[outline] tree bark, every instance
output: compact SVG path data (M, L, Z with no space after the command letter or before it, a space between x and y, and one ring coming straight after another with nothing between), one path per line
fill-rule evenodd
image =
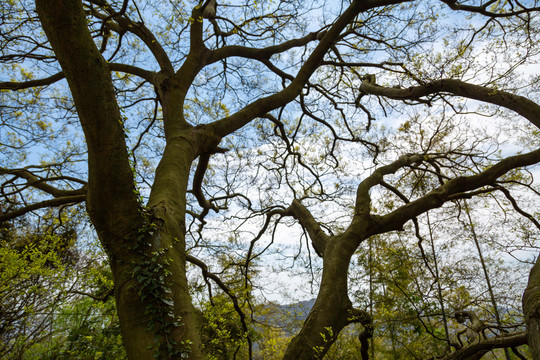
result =
M336 340L341 330L347 325L354 322L365 324L370 323L371 319L367 313L355 319L355 311L348 296L347 275L350 260L356 248L357 239L353 239L351 233L346 233L332 238L327 242L323 256L323 273L319 292L315 303L303 325L302 330L290 341L283 360L322 359L330 347Z
M200 139L192 128L184 126L167 144L165 152L156 173L155 185L151 194L149 205L145 210L139 203L128 156L122 120L112 84L109 66L99 52L89 32L81 2L77 0L36 0L36 7L41 22L69 85L88 147L88 177L87 207L90 218L109 257L115 284L115 295L122 333L128 358L137 360L154 359L156 354L160 359L176 359L188 353L191 359L203 359L196 317L189 294L185 270L185 212L187 184L191 164L198 154L196 145ZM175 110L164 113L170 117L179 116ZM170 121L181 123L179 118Z
M190 297L186 275L185 220L186 193L187 189L189 170L196 153L192 145L183 136L168 143L163 157L158 167L148 206L149 220L137 239L144 251L131 251L131 258L123 258L113 262L113 272L115 276L117 304L125 346L130 359L153 359L157 350L160 359L176 359L188 355L190 359L204 359L199 332L199 322ZM156 288L154 292L145 281L141 283L138 278L138 273L145 272L144 265L151 272L155 269L162 272L163 279L153 284ZM165 349L162 344L171 344L172 350ZM161 344L155 342L155 337L159 338Z
M69 85L88 147L88 187L87 208L94 224L103 237L114 239L130 231L131 226L140 220L132 173L129 163L121 117L110 75L110 69L96 47L88 29L81 2L73 0L65 1L53 0L49 1L37 0L36 7L45 32L52 46ZM108 251L114 251L113 244L105 244Z
M523 296L523 308L527 330L527 340L533 359L540 359L540 262L537 260L530 273L528 284Z

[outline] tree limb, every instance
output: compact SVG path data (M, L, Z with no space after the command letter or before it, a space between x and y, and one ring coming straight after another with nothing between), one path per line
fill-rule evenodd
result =
M147 70L131 65L119 63L109 63L109 68L113 71L117 71L138 76L147 81L155 85L157 85L158 82L156 78L157 74L156 72Z
M209 129L219 137L223 137L235 131L256 118L272 110L287 104L297 97L301 92L303 87L321 63L328 51L338 38L343 30L359 13L373 8L400 2L396 0L374 0L370 1L352 1L351 4L326 32L308 58L299 70L294 80L284 89L272 95L260 99L249 104L229 117L223 118L209 125Z
M248 58L257 60L266 61L274 54L282 53L296 47L304 46L310 42L320 39L326 33L323 31L319 31L317 32L312 32L301 38L289 40L280 44L262 48L257 48L235 45L228 46L212 51L209 61L210 64L233 56Z
M363 81L360 87L361 91L369 94L382 96L398 100L417 100L422 97L441 92L447 92L451 94L481 101L501 106L514 111L526 118L537 127L540 128L540 106L534 102L524 97L500 90L478 85L471 84L455 79L443 79L419 86L411 87L404 89L399 89L380 86Z
M47 200L29 205L12 211L4 214L0 214L0 222L7 221L23 215L29 212L40 209L48 207L57 207L63 205L74 204L82 202L86 200L86 195L76 195L74 196L68 196L60 197L53 199Z
M237 298L232 292L226 284L215 274L208 271L208 266L204 262L197 258L191 255L187 254L186 256L186 260L200 268L205 278L207 277L213 280L229 297L233 303L233 306L240 318L241 323L247 339L249 348L249 359L253 358L252 357L252 342L250 337L245 315L240 306Z
M289 207L286 212L291 213L300 223L307 231L311 239L313 246L315 250L319 256L324 257L324 254L326 246L331 237L326 234L322 229L319 223L316 221L311 213L299 200L295 199Z
M423 161L422 155L408 154L402 156L392 163L388 165L378 168L358 185L355 208L355 215L368 215L371 210L371 199L369 192L373 186L383 183L383 176L394 173L401 168L405 166Z
M526 332L519 332L515 333L506 334L503 336L491 338L483 339L479 341L471 343L471 344L448 355L440 360L465 360L470 356L482 351L483 351L501 348L509 348L527 344Z
M498 177L502 176L509 171L518 168L533 165L540 162L540 149L527 153L509 157L500 161L487 169L475 175L454 178L420 198L413 201L386 215L376 217L378 225L372 227L377 232L384 231L399 230L405 222L429 210L440 206L454 195L458 193L463 193L483 187L483 186L494 185ZM377 174L379 169L377 169L370 177L362 182L362 184ZM365 207L366 205L359 204Z
M129 32L133 34L143 41L153 55L162 70L170 73L174 73L174 68L166 52L150 30L141 22L134 22L125 16L116 16L113 21L111 17L118 13L106 2L100 5L108 13L106 14L101 13L94 8L90 9L92 15L103 21L107 21L107 27L120 34L127 32Z
M369 360L369 339L373 337L374 328L373 324L373 320L370 314L366 311L354 308L353 307L350 311L351 316L349 320L352 323L358 322L365 328L359 333L358 338L361 344L360 353L361 351L361 360Z
M496 2L494 1L489 1L483 5L477 6L458 4L456 0L440 0L453 10L464 11L476 13L492 18L499 18L512 17L514 16L537 11L540 11L540 7L535 7L527 8L523 7L521 10L496 13L487 10L488 6Z
M197 200L199 204L203 209L203 211L198 218L202 221L208 213L210 209L217 212L218 208L213 204L208 201L205 197L202 190L202 184L206 170L208 166L210 157L211 156L208 152L207 154L203 154L199 157L199 161L194 175L193 182L193 189L192 191Z
M10 169L0 168L0 175L11 174L18 177L22 178L28 181L26 185L31 186L38 189L43 191L55 197L55 198L69 196L82 195L86 195L86 188L84 187L74 190L65 190L57 188L46 183L52 179L40 178L35 175L31 172L25 169Z
M63 71L49 77L41 79L38 79L20 82L0 82L0 90L20 90L30 88L50 85L65 78ZM113 71L118 71L138 76L156 85L156 72L145 70L135 66L118 63L109 63L109 68Z
M63 72L59 72L49 77L41 79L38 79L20 82L0 82L0 89L5 90L18 90L30 88L34 87L45 86L52 84L64 78Z

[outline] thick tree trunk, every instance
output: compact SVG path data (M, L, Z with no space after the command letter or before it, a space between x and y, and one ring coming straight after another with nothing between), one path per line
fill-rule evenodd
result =
M523 310L525 318L527 330L527 340L533 359L540 359L540 261L537 260L530 273L528 284L523 296Z
M196 144L202 140L200 134L185 126L181 118L181 105L177 101L175 110L163 109L168 123L181 125L167 128L167 146L157 171L148 207L144 209L138 202L120 115L111 79L109 66L98 51L88 29L81 0L36 0L36 7L45 32L61 65L70 88L88 147L88 180L87 209L100 239L109 256L115 283L115 294L121 329L128 357L135 360L168 359L183 359L187 353L190 359L203 359L195 312L189 295L185 267L185 212L187 185L192 162L200 152Z
M347 292L347 274L350 261L355 247L351 247L346 236L337 236L327 243L323 257L323 273L319 293L315 303L303 325L302 329L291 341L283 358L285 360L322 359L330 347L336 340L341 330L347 325L358 320L352 320L353 308Z
M190 359L203 359L198 330L199 326L189 293L185 268L184 236L181 232L173 231L175 227L166 220L162 227L152 234L141 239L144 255L131 251L131 256L112 262L115 285L115 295L123 339L129 359L154 359L159 352L159 359L178 359L188 355Z
M189 136L190 130L186 130L185 134L169 141L162 159L158 167L147 210L148 221L139 230L136 241L129 250L130 256L125 256L119 261L113 261L116 287L116 299L124 342L130 359L153 359L157 350L160 359L184 359L186 355L191 359L203 359L198 319L190 297L186 275L185 222L186 193L191 163L196 156L196 151L190 142L196 142Z
M115 96L115 91L112 84L109 66L98 51L89 31L82 5L80 0L36 0L36 8L44 30L67 80L84 134L88 150L88 179L87 208L92 221L102 236L109 239L119 239L132 230L132 226L140 221L140 216L132 171L130 167L121 114ZM111 244L104 244L108 251L112 251Z

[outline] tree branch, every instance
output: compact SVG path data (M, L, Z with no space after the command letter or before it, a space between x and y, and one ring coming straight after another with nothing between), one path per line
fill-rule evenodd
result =
M481 172L470 176L454 178L420 198L402 206L398 209L386 215L376 217L378 225L372 227L374 232L397 230L401 229L404 223L431 209L439 207L445 202L449 200L453 195L473 190L489 185L494 185L497 179L509 171L518 168L533 165L540 162L540 149L528 153L509 157ZM378 168L370 178L374 176L379 169Z
M365 328L359 333L358 338L361 344L360 353L361 351L361 360L369 360L369 339L373 337L374 328L373 324L373 320L370 314L366 311L354 308L350 310L351 316L350 320L352 324L354 322L358 322Z
M116 14L117 14L110 5L105 2L102 4L97 4L107 11L107 15L100 12L93 8L90 9L92 14L99 19L107 22L107 27L116 32L122 34L126 32L130 32L142 40L153 55L162 70L172 74L174 72L174 68L166 52L149 29L142 22L134 22L125 16L115 16L114 21L110 18Z
M382 0L362 1L354 0L350 5L326 32L311 54L300 68L294 80L284 89L274 94L258 100L246 106L231 116L221 119L209 125L209 129L219 137L223 137L235 131L256 118L279 107L286 105L293 100L301 93L302 89L312 75L321 63L328 51L334 44L348 24L352 22L359 13L373 8L401 2L397 0Z
M267 61L272 55L284 52L296 47L304 46L310 42L321 39L325 35L325 31L320 31L316 32L312 32L302 38L292 39L280 44L262 48L254 48L243 46L234 45L228 46L212 51L209 61L210 64L233 56L248 58L263 61Z
M26 206L0 215L0 222L7 221L23 215L29 212L40 209L48 207L57 207L63 205L77 204L86 200L86 195L77 195L75 196L66 196L53 199L47 200Z
M208 271L208 266L204 262L197 258L191 255L187 254L186 256L186 260L200 268L205 278L207 277L213 280L221 289L221 290L227 294L233 303L233 306L238 315L239 315L242 326L247 338L249 347L249 358L252 358L251 354L252 350L252 342L250 337L245 315L240 306L237 298L232 292L226 284L215 274Z
M443 79L419 86L411 87L404 89L399 89L380 86L368 83L365 79L360 86L360 90L368 94L382 96L398 100L417 100L422 97L441 92L447 92L451 94L481 101L501 106L514 111L523 116L540 129L540 106L534 102L524 97L507 92L483 86L475 85L454 79Z
M440 0L453 10L464 11L481 14L482 15L493 18L499 18L512 17L514 16L537 11L540 11L540 7L523 8L522 10L496 13L487 10L488 6L496 2L494 1L489 1L485 4L480 6L474 6L470 5L458 4L456 0Z
M199 204L203 209L203 212L199 216L199 220L203 221L204 218L208 213L210 209L217 212L218 208L213 204L208 201L205 197L202 190L202 184L206 170L208 166L210 157L211 155L209 153L200 155L194 176L193 181L193 187L192 191L197 200Z
M156 77L157 73L153 71L149 71L132 65L117 63L109 63L109 70L122 72L138 76L146 80L154 85L158 84Z
M60 80L64 79L64 72L59 72L49 77L41 79L32 80L21 82L0 82L0 89L5 90L18 90L30 88L34 87L45 86L52 84Z
M295 199L286 211L286 213L289 213L293 215L307 231L311 239L314 248L317 253L320 257L323 257L327 243L330 241L331 237L326 234L322 229L319 223L316 221L311 213L299 200Z
M383 176L394 173L401 168L405 166L423 161L422 155L408 154L402 156L392 163L388 165L378 168L358 185L355 208L355 215L369 215L371 210L371 199L369 192L373 186L383 183Z
M103 295L99 296L81 291L75 290L70 290L69 292L76 294L87 296L93 299L94 300L101 302L106 302L114 293L114 288L110 288L112 289L107 290Z
M43 191L55 197L55 198L69 196L82 195L86 195L86 188L83 186L82 188L74 190L65 190L57 188L46 183L47 181L51 181L51 179L44 178L40 178L35 175L31 172L25 169L10 169L0 168L0 175L11 174L18 177L22 178L28 181L26 185L31 186L38 189Z
M50 85L65 78L63 71L58 73L46 78L19 82L0 82L0 90L20 90L30 88ZM118 63L109 63L110 70L118 71L135 75L140 77L154 84L155 85L157 83L155 78L156 72L145 70L141 68L130 65Z
M520 208L516 200L513 198L508 190L502 187L501 187L497 190L500 190L510 202L515 211L516 211L523 216L528 219L540 230L540 223L530 214Z
M526 332L520 332L507 334L503 336L485 339L475 342L444 357L440 360L459 360L466 359L470 356L479 353L477 352L501 348L509 348L527 344Z

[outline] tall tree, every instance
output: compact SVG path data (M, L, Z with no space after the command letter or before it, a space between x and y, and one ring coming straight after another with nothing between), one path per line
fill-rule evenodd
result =
M540 149L525 148L514 156L498 157L477 138L439 148L433 146L438 132L411 153L390 146L375 118L387 114L392 122L425 106L443 124L456 122L471 112L498 118L522 116L537 128L520 121L519 127L538 137L540 107L535 101L538 83L519 76L518 69L537 60L538 3L440 0L419 3L395 0L245 2L233 4L205 1L83 0L4 1L0 60L5 74L0 85L4 105L2 112L2 195L6 205L0 221L43 209L85 202L88 215L109 259L122 335L129 359L178 358L204 359L198 316L191 299L186 269L188 261L201 268L203 275L228 293L229 289L205 263L188 252L188 248L212 247L212 238L199 237L212 213L239 206L249 213L244 218L265 218L245 254L228 265L244 274L247 288L260 237L279 222L291 217L303 226L317 255L322 258L322 273L316 302L302 328L289 344L283 359L321 359L346 325L356 321L364 325L363 345L372 332L370 313L353 307L348 294L348 268L352 256L370 236L403 229L404 224L451 201L499 191L506 195L516 211L539 223L512 198L513 187L534 188L528 183L511 177L517 170L540 163ZM533 356L540 357L538 265L534 266L523 302ZM361 179L333 179L347 144L356 149L357 160L370 158L377 166ZM244 173L242 149L257 148L264 160L255 165L264 185L257 196L242 180L255 175ZM328 213L328 221L312 214L318 200L322 203L350 198L346 224ZM375 214L371 201L380 186L390 190L402 204ZM228 150L237 154L237 161L226 164L221 185L209 175L210 161ZM512 337L491 339L461 351L478 352L486 347L508 347L527 341L522 333ZM410 194L400 191L400 176L419 176L418 185ZM459 99L470 99L489 105L483 108ZM354 185L355 196L345 196ZM193 220L186 227L186 214Z

